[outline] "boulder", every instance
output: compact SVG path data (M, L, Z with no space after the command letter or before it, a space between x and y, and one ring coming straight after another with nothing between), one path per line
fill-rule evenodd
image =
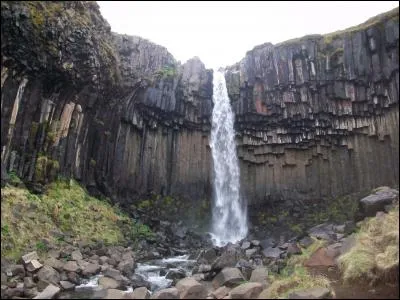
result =
M250 248L251 244L250 242L246 241L244 241L241 246L241 249L246 250Z
M23 263L26 265L31 261L34 260L39 260L39 257L36 251L34 251L29 253L28 253L22 256L21 258Z
M256 282L249 282L240 285L231 290L229 294L232 300L233 299L253 299L255 298L262 292L263 288L263 284Z
M60 281L60 285L63 290L73 290L75 288L75 284L71 283L73 282L67 281Z
M32 260L28 263L26 265L26 270L29 272L35 272L41 268L43 266L38 260L34 259Z
M24 288L30 289L31 288L35 287L36 285L33 280L32 277L25 277L24 280Z
M247 258L251 258L254 255L258 253L258 249L256 248L251 248L253 249L248 249L245 251L245 255Z
M272 238L268 238L261 240L259 243L259 245L263 248L261 249L266 249L271 247L275 247L277 244L276 240Z
M299 245L304 248L308 248L310 246L314 243L314 241L311 237L307 236L303 237L299 242Z
M84 259L83 258L82 253L78 250L76 250L72 252L71 255L71 259L76 261Z
M122 274L126 275L127 276L131 276L134 272L134 262L132 258L128 260L123 260L118 264L117 269L122 272Z
M231 289L225 286L218 287L215 291L211 292L211 295L216 299L221 299L228 295Z
M299 291L296 291L288 295L288 299L328 299L332 298L332 296L330 290L326 288L322 288L318 287L319 288L312 288Z
M332 266L336 266L336 264L334 258L328 253L326 248L322 247L318 249L317 249L304 264L305 266L310 267L316 267L325 266L327 267Z
M250 278L250 282L257 282L262 284L265 289L268 285L268 269L265 267L260 267L255 269L254 269L252 273Z
M150 293L146 287L142 287L138 288L135 288L130 297L130 299L149 299L150 297Z
M179 299L179 292L177 288L169 288L167 289L162 289L160 290L155 292L151 297L151 299Z
M264 257L272 259L279 259L282 253L284 253L285 252L281 250L278 248L274 248L270 247L263 250L262 251L262 255L263 253Z
M228 287L234 287L236 286L245 280L244 276L243 275L238 268L225 268L213 279L212 284L215 290L216 289L224 285Z
M37 296L39 292L38 291L36 287L31 287L33 288L24 288L24 292L23 293L24 297L31 298L33 298Z
M171 279L173 280L182 279L186 277L186 274L184 270L178 269L180 270L170 270L166 275L166 279Z
M12 277L17 276L22 279L25 277L25 269L23 265L15 264L11 264L13 265L9 265L6 270L6 274L8 277Z
M83 277L84 276L89 276L97 274L100 270L101 268L99 264L96 264L90 263L85 266L82 272Z
M64 262L61 261L53 257L50 257L44 261L44 264L49 266L53 268L59 272L63 271L64 269Z
M35 297L32 299L51 299L55 298L58 293L60 292L60 288L59 287L52 284L49 284L44 290Z
M112 288L106 290L105 295L103 298L104 299L124 299L124 297L126 293L124 291Z
M205 287L203 285L192 278L188 277L190 278L186 278L179 280L175 286L178 290L180 295L180 299L202 299L206 297L207 295L207 291Z
M106 289L115 289L119 287L120 287L120 283L114 279L109 277L104 276L104 277L99 278L99 285L100 285Z
M45 265L38 271L37 276L39 280L57 285L60 281L60 274L53 268L49 266Z
M334 225L329 223L324 223L313 227L308 230L308 234L312 237L329 241L333 241L337 239L336 234L334 231Z
M365 197L360 200L361 210L364 216L369 217L375 216L377 211L384 211L386 205L390 205L399 195L399 193L397 190L386 187L380 187L375 189L373 194L368 195L370 196Z
M76 261L68 261L68 262L64 264L63 269L67 272L76 272L81 269L80 268L77 263Z

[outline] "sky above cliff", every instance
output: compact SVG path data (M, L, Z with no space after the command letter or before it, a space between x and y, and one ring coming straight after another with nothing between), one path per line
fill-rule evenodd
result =
M347 28L364 22L371 17L399 6L398 1L359 1L290 2L258 2L254 1L238 2L220 1L206 2L195 2L121 1L99 1L101 12L111 26L112 31L124 34L140 36L160 45L165 46L174 57L183 63L191 57L198 56L205 64L209 68L231 65L239 61L244 57L246 52L255 46L267 42L276 43L310 34L323 34Z

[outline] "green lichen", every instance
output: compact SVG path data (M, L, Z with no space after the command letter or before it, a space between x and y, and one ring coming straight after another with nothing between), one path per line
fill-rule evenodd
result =
M155 77L159 79L171 79L175 77L177 73L177 71L175 67L171 66L164 66L163 68L155 72Z
M44 155L40 155L37 159L36 161L35 170L35 180L38 182L42 183L46 183L51 181L55 179L60 168L59 162L56 160L51 159Z

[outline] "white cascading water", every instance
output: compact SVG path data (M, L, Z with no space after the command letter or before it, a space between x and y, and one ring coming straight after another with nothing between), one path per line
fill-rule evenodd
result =
M214 199L212 233L214 241L217 246L222 246L229 242L233 243L242 239L247 235L247 213L246 206L240 195L240 175L236 150L234 126L234 116L231 107L227 91L224 74L221 72L214 71L213 88L213 98L214 106L212 116L211 147L214 169Z

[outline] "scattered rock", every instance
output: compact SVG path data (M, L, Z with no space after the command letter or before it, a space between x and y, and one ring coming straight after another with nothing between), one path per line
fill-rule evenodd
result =
M304 265L308 267L314 267L325 266L327 267L332 266L336 266L336 264L333 258L328 253L326 248L322 247L318 249L317 249L305 263Z
M361 210L364 216L369 217L375 216L376 212L383 211L386 205L390 205L399 195L398 191L389 187L380 187L376 189L374 193L368 196L363 198L360 200Z
M247 249L245 252L246 257L249 258L250 258L257 253L258 253L258 249L254 248L250 249Z
M108 277L104 277L106 276L99 278L99 285L107 289L115 289L121 286L120 285L115 279Z
M238 286L231 290L229 294L232 299L251 299L255 298L260 294L263 289L263 284L256 282L247 282L249 283L242 284Z
M33 280L32 277L25 277L24 280L24 288L30 289L31 288L35 287L36 285Z
M29 263L26 264L26 270L30 272L35 272L40 269L43 265L37 260L36 259L32 259Z
M289 243L287 250L286 250L288 255L295 255L302 254L302 252L300 248L298 247L296 243Z
M37 295L34 299L52 299L60 292L60 288L59 287L52 284L49 284L42 292Z
M39 280L56 285L60 282L60 274L53 268L49 266L45 265L38 271L37 276Z
M112 288L108 289L107 288L105 295L103 299L124 299L125 293L124 291Z
M49 266L53 268L59 272L63 271L64 269L64 263L61 261L52 257L46 259L44 263L44 264Z
M122 261L118 264L117 269L123 273L121 274L123 274L127 276L131 276L134 272L134 262L132 258L131 259Z
M241 249L245 250L250 248L251 244L250 242L246 241L244 241L241 246Z
M151 299L179 299L179 292L177 288L169 288L167 289L162 289L160 290L155 292L151 297Z
M308 230L308 234L312 237L329 241L336 240L336 235L333 229L335 229L334 228L333 224L328 223L324 223L313 227Z
M270 247L263 250L262 249L262 254L267 258L275 259L279 259L283 251L278 248L274 248Z
M307 237L303 237L299 242L299 245L304 248L307 248L313 244L313 242L314 242L312 238L308 236L305 236Z
M202 299L206 297L207 295L207 291L205 287L201 284L192 278L188 277L190 278L185 278L177 282L176 286L174 286L178 289L180 296L181 299Z
M225 268L213 279L212 284L215 289L224 285L228 287L232 287L236 286L246 279L244 277L243 275L238 268Z
M25 270L23 265L16 265L12 264L14 265L9 265L7 268L6 274L8 277L12 277L17 276L22 279L25 277Z
M186 277L185 271L183 270L170 270L166 275L166 279L170 279L174 280L181 279Z
M28 253L22 256L21 259L22 257L22 261L26 266L30 261L35 260L39 260L39 257L36 251L35 251Z
M105 256L100 256L99 259L100 264L103 265L107 263L108 263L109 257Z
M84 276L89 276L97 274L100 270L101 269L100 265L91 263L90 263L83 269L82 274Z
M63 269L67 272L76 272L81 269L80 268L77 263L76 261L68 261L68 262L64 264Z
M261 283L264 287L265 288L269 285L268 280L268 269L265 267L260 267L255 269L254 269L252 273L250 278L250 282L256 282Z
M150 297L150 293L146 287L139 287L141 288L137 288L133 291L131 296L130 299L149 299Z
M221 299L228 295L231 289L225 286L224 286L219 287L219 288L212 292L211 293L212 296L217 299Z
M325 288L310 288L312 289L308 289L294 292L288 295L288 299L330 299L331 297L331 293L329 289Z
M260 241L258 240L252 240L251 243L252 246L256 247L260 246Z
M60 256L60 252L59 250L51 249L50 249L47 254L48 257L58 259Z
M271 238L267 238L261 241L260 242L260 246L264 249L270 248L271 247L275 247L277 244L275 240L276 239Z
M84 259L83 258L82 253L78 250L76 250L72 252L71 255L71 259L76 261Z
M23 293L24 297L31 298L33 298L37 296L39 292L38 291L36 287L31 287L33 288L24 288L24 292Z
M60 285L63 290L73 290L75 288L75 284L69 281L60 281Z

